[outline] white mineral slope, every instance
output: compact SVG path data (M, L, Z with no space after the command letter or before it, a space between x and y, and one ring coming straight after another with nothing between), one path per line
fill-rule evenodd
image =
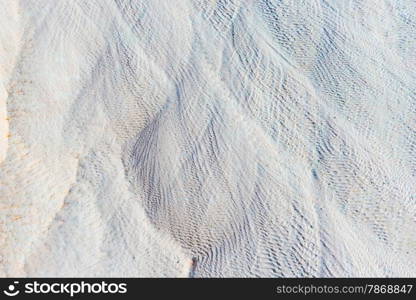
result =
M8 125L8 120L6 104L8 96L7 86L8 84L8 80L15 67L16 57L19 51L18 47L19 43L20 32L18 22L18 9L17 2L12 2L5 6L1 1L0 18L0 26L1 30L0 37L0 164L5 158L8 147L8 136L9 132Z
M184 277L283 276L299 277L322 276L416 276L416 3L410 0L295 0L146 0L0 0L0 276L151 276Z

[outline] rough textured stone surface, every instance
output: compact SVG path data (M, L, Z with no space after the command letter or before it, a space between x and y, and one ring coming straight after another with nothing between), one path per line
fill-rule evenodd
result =
M0 276L292 276L416 276L416 6L414 1L350 0L173 0L0 0Z

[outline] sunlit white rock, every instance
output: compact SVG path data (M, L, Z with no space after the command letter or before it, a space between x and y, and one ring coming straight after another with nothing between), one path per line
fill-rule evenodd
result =
M297 276L415 276L416 254L416 131L416 43L416 5L411 1L354 0L349 1L193 0L108 1L104 0L0 0L0 274L4 276Z

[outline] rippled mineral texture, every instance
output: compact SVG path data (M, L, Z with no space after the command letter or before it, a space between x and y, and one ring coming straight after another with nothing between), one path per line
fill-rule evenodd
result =
M0 276L54 276L261 277L416 276L416 2L409 0L169 0L0 0Z

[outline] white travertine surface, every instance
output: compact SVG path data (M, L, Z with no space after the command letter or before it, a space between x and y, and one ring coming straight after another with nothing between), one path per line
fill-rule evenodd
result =
M410 0L142 0L0 0L0 276L32 276L281 277L416 276L416 3Z

